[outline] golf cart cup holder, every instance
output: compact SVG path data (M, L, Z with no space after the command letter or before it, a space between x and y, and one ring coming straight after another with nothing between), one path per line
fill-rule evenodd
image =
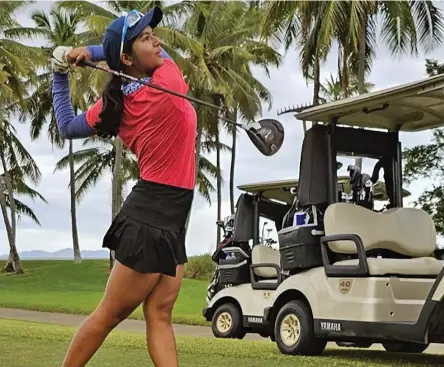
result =
M237 285L250 282L250 274L249 269L251 261L250 257L240 248L234 247L228 247L221 250L226 254L226 259L220 259L218 264L218 268L220 276L220 283L223 285Z
M355 234L338 234L336 235L325 236L321 238L321 247L323 264L327 277L367 277L369 274L369 269L365 249L361 238ZM334 265L330 263L328 253L328 243L336 241L352 241L356 245L358 261L358 265Z
M313 225L296 228L292 227L285 228L278 232L279 244L279 249L281 257L282 271L288 271L291 273L310 268L321 266L323 263L320 244L320 238L324 233L318 229L320 227Z

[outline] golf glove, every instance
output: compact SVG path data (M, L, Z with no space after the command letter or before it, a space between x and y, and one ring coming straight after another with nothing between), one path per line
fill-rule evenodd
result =
M68 62L66 60L66 55L74 48L70 47L62 46L57 46L53 52L53 53L51 61L53 71L65 74L69 71L70 66Z

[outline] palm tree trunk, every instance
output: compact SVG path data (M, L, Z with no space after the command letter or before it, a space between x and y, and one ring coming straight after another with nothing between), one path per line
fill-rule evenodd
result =
M10 249L7 262L2 270L2 272L10 273L14 272L13 257L11 249Z
M73 142L70 138L69 143L69 159L70 181L70 191L71 211L72 233L73 244L74 260L75 263L81 263L81 255L79 245L78 232L76 218L76 212L75 189L75 175L74 170L73 147Z
M115 139L115 156L113 168L112 187L112 221L119 212L121 207L121 194L119 188L121 187L120 183L121 175L122 155L123 149L123 142L118 135ZM115 261L115 254L113 250L111 250L109 259L110 263L110 270L113 266Z
M222 196L221 179L222 179L221 175L220 152L220 145L219 126L216 126L216 150L217 172L217 221L221 220L221 214ZM217 227L217 239L216 246L220 243L221 239L221 235L220 228L219 226L215 226Z
M6 160L5 159L4 152L0 152L0 157L4 172L4 180L8 194L10 202L11 220L12 232L14 237L14 241L16 238L16 208L11 178L9 173L7 170Z
M0 157L3 168L5 186L8 192L9 199L10 203L11 221L9 223L9 218L7 214L6 202L6 198L2 189L0 189L0 204L2 207L2 213L4 217L5 225L7 231L8 239L10 246L10 253L12 262L13 270L18 274L24 273L16 247L16 208L13 189L11 178L7 168L5 157L3 151L0 152ZM8 266L9 260L5 267L5 270L10 269Z
M234 186L235 164L236 154L237 132L237 128L234 124L233 126L232 135L232 149L231 153L230 172L230 202L231 214L234 214L235 209L234 196ZM233 114L233 121L237 123L237 108L235 108Z
M313 78L314 82L313 93L313 103L311 103L315 106L319 105L319 101L320 85L321 85L320 80L320 62L319 57L317 54L314 61L313 70Z
M17 275L24 273L16 247L13 228L10 221L9 222L9 217L7 211L6 198L3 190L0 188L0 205L2 213L7 234L8 240L10 247L10 252L7 264L6 265L3 270L5 272L10 272L15 271ZM12 216L12 208L11 210L11 218ZM12 263L12 269L10 268Z

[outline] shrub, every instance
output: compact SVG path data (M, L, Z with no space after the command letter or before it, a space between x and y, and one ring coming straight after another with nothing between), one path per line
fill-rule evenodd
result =
M188 262L185 266L184 273L184 277L188 279L206 280L209 281L211 280L216 265L211 259L211 254L203 254L205 255L194 256L188 257Z

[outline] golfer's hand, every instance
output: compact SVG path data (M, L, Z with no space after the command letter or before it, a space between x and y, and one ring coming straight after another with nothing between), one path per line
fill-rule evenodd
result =
M64 74L68 73L70 66L68 62L67 61L66 56L72 49L72 47L59 46L58 45L53 52L51 60L51 64L53 71L58 72Z
M71 65L75 64L77 66L81 66L82 61L86 59L91 61L91 56L89 52L87 47L80 47L72 49L67 55L66 58L68 63Z

